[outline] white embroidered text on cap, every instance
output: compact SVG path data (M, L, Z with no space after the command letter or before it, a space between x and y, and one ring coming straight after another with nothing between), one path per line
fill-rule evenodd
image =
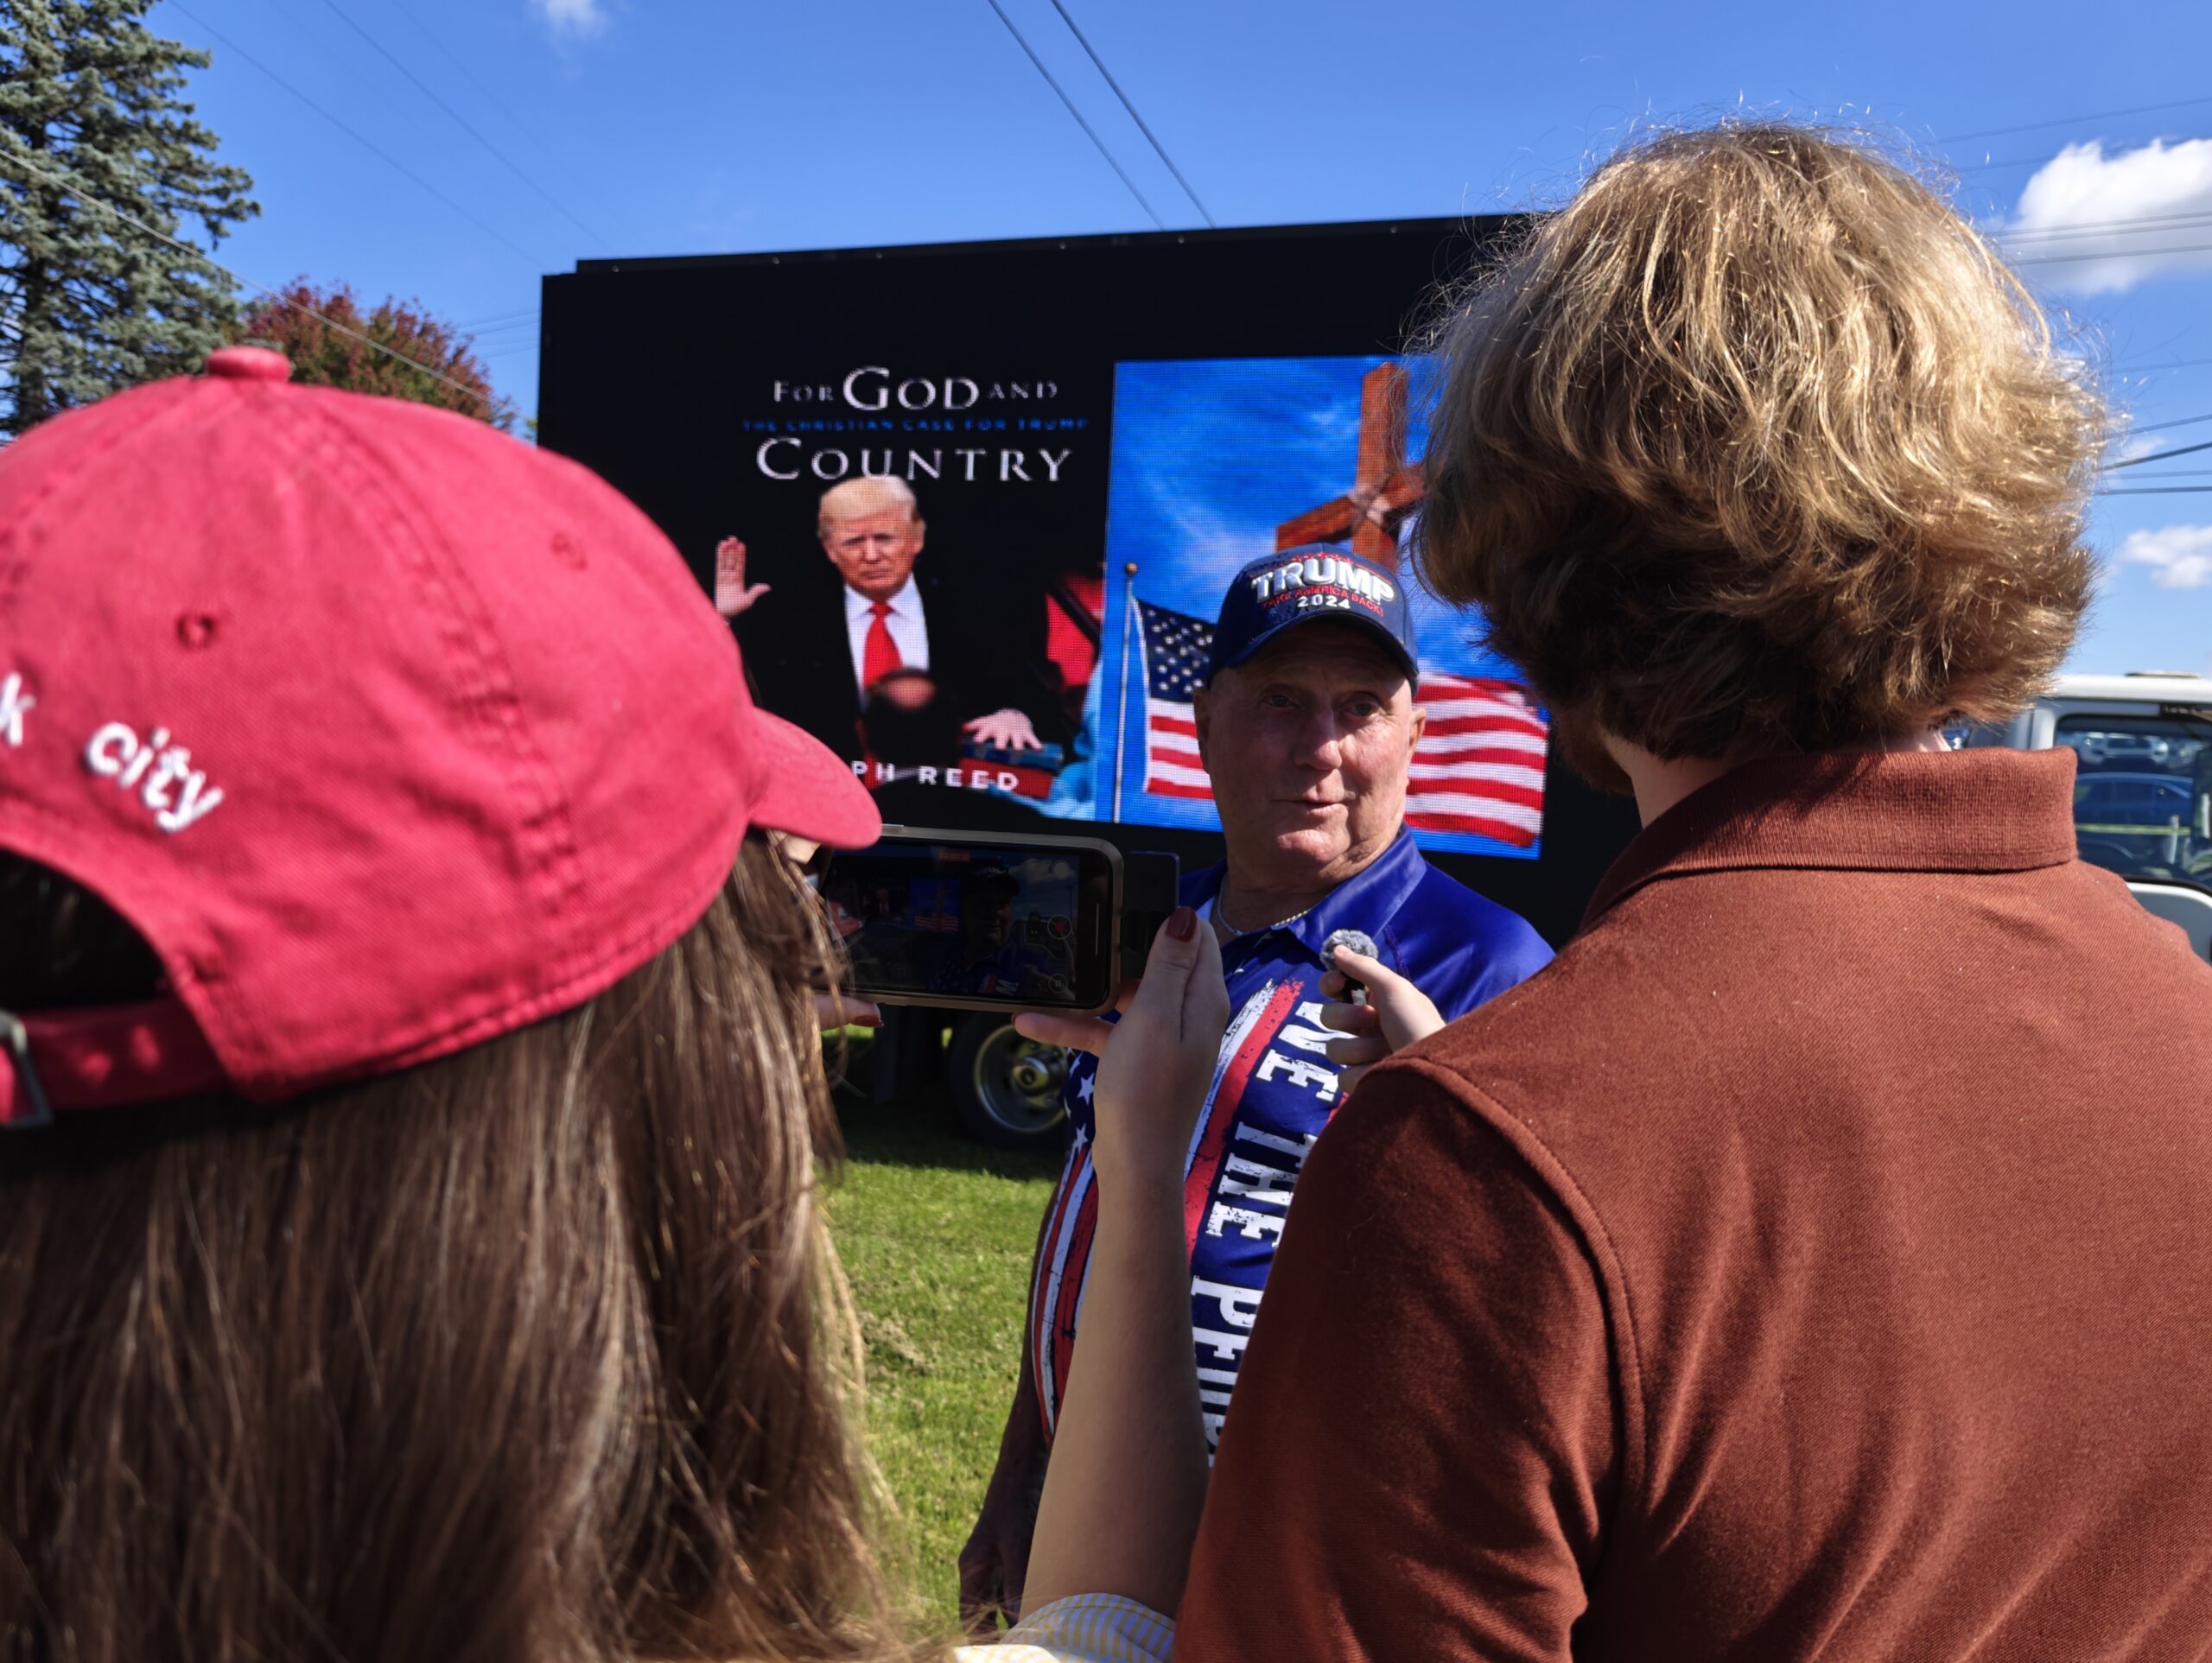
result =
M23 716L36 705L36 699L22 692L21 672L10 672L0 683L0 739L11 747L20 748L24 741Z
M225 793L207 787L206 772L191 768L189 749L169 744L169 731L159 727L143 741L130 726L112 720L99 729L88 742L84 753L85 766L95 775L115 779L120 788L135 791L164 832L174 834L185 828L220 804Z

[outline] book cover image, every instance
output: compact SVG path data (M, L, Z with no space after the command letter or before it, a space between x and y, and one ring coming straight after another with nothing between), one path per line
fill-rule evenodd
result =
M1413 762L1406 816L1424 847L1532 860L1541 852L1548 719L1516 671L1482 646L1479 620L1428 595L1398 559L1398 546L1420 505L1418 390L1421 360L1332 357L1121 362L1115 369L1101 641L1071 762L1060 774L1046 810L1063 817L1208 829L1219 826L1197 750L1191 707L1225 587L1249 560L1315 542L1345 547L1395 574L1411 598L1427 726Z
M878 795L887 817L927 823L985 812L1032 821L1067 762L1096 657L1110 377L1103 365L937 354L825 356L793 352L788 362L761 362L734 383L721 414L726 464L715 476L717 589L745 597L735 624L758 700L829 745ZM721 579L741 560L741 581Z

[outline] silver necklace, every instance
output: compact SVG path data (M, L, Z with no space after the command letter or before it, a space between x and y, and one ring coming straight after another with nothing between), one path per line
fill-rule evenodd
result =
M1242 929L1228 918L1223 904L1221 892L1217 891L1213 902L1213 909L1216 917L1229 929L1233 936L1240 936L1281 928L1307 916L1319 903L1315 903L1296 912L1251 930Z

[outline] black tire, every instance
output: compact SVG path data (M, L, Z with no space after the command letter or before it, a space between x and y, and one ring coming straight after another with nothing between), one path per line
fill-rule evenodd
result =
M945 1074L962 1127L974 1139L993 1147L1020 1152L1055 1152L1064 1145L1065 1114L1058 1096L1068 1056L1058 1048L1039 1045L1015 1032L1009 1019L990 1012L968 1016L956 1031L945 1058Z

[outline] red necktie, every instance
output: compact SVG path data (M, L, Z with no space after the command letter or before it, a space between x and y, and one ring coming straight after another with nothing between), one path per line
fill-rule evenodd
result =
M901 667L903 660L887 622L891 607L887 601L870 602L872 619L864 641L861 679L864 689L872 687L883 676Z

